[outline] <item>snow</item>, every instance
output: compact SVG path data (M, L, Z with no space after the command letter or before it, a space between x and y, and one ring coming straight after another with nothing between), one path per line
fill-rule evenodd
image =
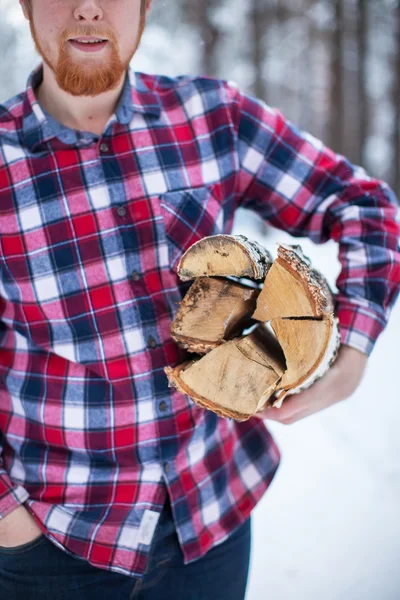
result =
M398 333L400 329L400 302L392 312L388 326L379 339L370 358L364 379L356 393L346 401L289 426L270 421L265 422L280 447L282 462L274 481L253 514L252 562L246 600L398 600L400 596L400 572L398 566L400 551L400 522L399 509L400 487L400 412L398 408L400 397L395 376L398 365ZM303 238L293 238L283 232L266 226L252 213L238 212L234 233L241 233L262 243L276 256L276 242L299 243L315 265L326 275L332 286L341 268L337 258L337 246L334 242L318 246Z

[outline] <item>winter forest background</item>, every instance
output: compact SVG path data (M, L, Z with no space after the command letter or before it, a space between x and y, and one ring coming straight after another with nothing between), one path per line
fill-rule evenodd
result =
M132 61L134 70L171 75L195 73L236 81L240 87L279 108L285 116L376 176L389 182L399 195L400 189L400 6L399 0L155 0L139 52ZM282 465L271 487L255 511L253 521L253 552L247 600L398 600L400 596L399 558L400 554L400 434L399 389L394 375L398 369L398 340L400 328L400 307L397 303L388 327L374 348L363 383L351 399L289 427L266 422L282 451ZM0 0L3 17L0 22L0 103L24 89L29 72L40 62L17 0ZM256 239L274 251L276 241L293 243L293 238L266 225L252 213L238 214L235 231ZM317 247L307 239L297 239L316 267L323 271L333 288L340 268L337 258L337 246L332 242Z
M154 0L147 31L142 44L138 70L164 73L170 75L189 72L235 80L240 86L280 109L291 120L358 164L362 164L376 176L386 179L396 190L400 188L400 2L396 0L239 0L174 0L170 2ZM24 87L27 68L38 61L32 50L29 29L22 21L18 0L0 0L0 4L7 17L0 22L0 102ZM18 66L10 70L10 64Z

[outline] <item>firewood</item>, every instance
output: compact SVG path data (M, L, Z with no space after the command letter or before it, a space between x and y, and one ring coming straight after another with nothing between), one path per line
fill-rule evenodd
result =
M220 416L232 418L238 421L244 421L248 419L263 406L275 390L285 370L284 357L279 347L273 343L269 349L265 344L265 334L259 335L257 330L247 336L224 343L200 359L187 362L175 368L167 367L165 371L171 386L188 395L200 406L212 410Z
M182 257L179 263L177 271L181 281L187 281L203 276L233 276L260 280L264 279L273 262L273 258L269 252L256 242L248 240L244 235L226 235L222 234L204 238L191 246Z
M261 321L269 321L277 317L321 317L332 312L334 308L333 303L333 297L326 279L317 270L312 268L310 261L303 253L300 246L290 246L281 244L278 249L278 257L269 271L257 303L257 309L254 314L254 318Z
M277 257L272 266L269 258L264 261L250 261L248 249L253 242L237 240L242 236L213 236L196 243L183 256L178 271L183 280L196 279L182 303L172 327L172 334L175 340L190 351L206 355L172 368L165 369L170 384L193 399L196 403L222 416L244 421L266 406L281 407L287 395L296 394L306 389L326 373L336 359L340 345L339 323L334 314L334 297L325 278L312 265L299 246L279 244ZM223 277L246 277L258 279L262 269L257 270L257 266L264 266L264 284L260 293L256 291L248 298L240 285ZM251 333L243 336L243 322L251 316L251 301L257 305L252 317L262 323ZM210 286L205 294L203 285L208 282ZM261 249L260 256L268 256L268 252Z
M220 345L223 340L228 340L240 335L245 327L249 325L256 306L256 302L259 290L244 285L224 278L208 277L199 277L194 282L182 301L171 330L172 338L182 347L193 353L204 354Z
M326 373L335 360L340 346L340 335L338 321L332 314L322 320L312 319L298 319L276 318L271 321L271 326L279 341L285 356L287 368L279 384L280 392L277 397L271 404L277 408L281 407L287 394L296 394L308 388Z

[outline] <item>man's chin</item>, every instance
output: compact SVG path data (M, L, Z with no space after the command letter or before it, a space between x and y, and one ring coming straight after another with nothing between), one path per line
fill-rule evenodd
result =
M116 88L124 75L125 71L122 65L109 65L103 68L95 65L91 65L90 62L83 65L68 60L58 64L54 73L58 86L64 91L74 96L80 96L93 97L112 90Z
M56 78L58 86L64 91L73 96L86 97L94 97L107 92L111 91L117 87L120 81L121 77L117 79L115 76L111 79L103 80L99 82L97 79L93 79L87 78L72 82L68 78L67 80Z

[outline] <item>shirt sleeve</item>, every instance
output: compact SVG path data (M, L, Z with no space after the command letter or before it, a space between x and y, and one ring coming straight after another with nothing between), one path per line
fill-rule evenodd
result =
M345 157L335 153L312 135L299 129L283 116L280 111L249 95L242 93L235 85L227 84L228 93L231 97L238 156L237 191L238 205L255 211L273 226L289 233L294 237L307 237L318 245L333 240L338 243L341 271L337 281L336 314L339 319L342 343L370 355L379 336L386 326L391 310L400 292L400 225L398 199L386 183L369 177L363 168L351 164Z

